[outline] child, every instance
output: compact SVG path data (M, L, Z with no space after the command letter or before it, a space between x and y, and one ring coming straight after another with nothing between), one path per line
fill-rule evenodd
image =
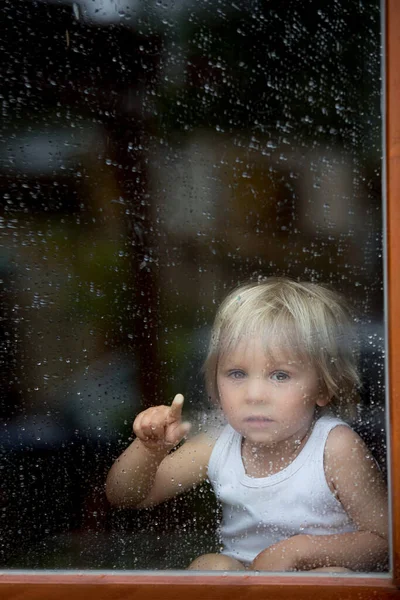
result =
M204 432L183 443L175 452L169 452L188 435L190 425L181 421L183 398L179 393L170 405L149 408L138 415L133 426L137 438L112 466L107 481L107 495L111 503L125 507L144 508L157 504L209 479L224 509L221 529L222 553L200 556L188 568L201 570L316 571L371 571L387 569L388 542L387 501L385 485L374 460L357 434L334 414L350 414L357 399L358 376L352 334L352 323L346 304L339 295L318 284L297 282L284 278L272 278L238 288L225 299L216 316L205 366L206 383L210 397L220 405L228 423L217 438L210 432Z

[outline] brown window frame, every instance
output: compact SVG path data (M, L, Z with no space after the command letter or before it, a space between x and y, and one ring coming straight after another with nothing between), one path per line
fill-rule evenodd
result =
M390 472L391 476L392 567L391 576L364 576L288 575L198 575L190 573L174 574L150 572L146 574L114 574L88 571L84 572L51 573L38 571L0 573L0 597L5 599L44 600L68 600L72 597L76 600L114 600L128 598L139 600L199 599L203 597L234 600L241 598L248 600L268 600L288 598L294 600L318 598L318 600L349 599L360 600L400 598L400 476L400 324L400 212L400 174L400 0L387 0L383 5L385 16L384 56L385 62L385 101L386 153L385 158L386 192L384 199L386 206L387 290L388 321L389 373Z

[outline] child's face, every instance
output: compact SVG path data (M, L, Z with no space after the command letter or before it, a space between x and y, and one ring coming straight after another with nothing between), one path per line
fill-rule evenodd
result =
M239 343L235 350L223 357L218 365L217 380L219 395L222 408L231 426L249 441L257 445L271 446L283 442L302 439L311 425L316 406L325 406L330 401L321 395L319 378L316 370L312 365L281 352L277 349L270 355L266 355L261 339L251 338Z

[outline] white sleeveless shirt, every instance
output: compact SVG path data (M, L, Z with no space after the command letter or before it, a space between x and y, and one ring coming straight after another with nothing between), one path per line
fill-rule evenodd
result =
M357 529L339 502L332 493L327 483L324 470L324 448L330 431L338 425L347 425L343 421L331 416L322 416L316 422L310 437L297 457L284 469L268 477L260 478L253 478L246 475L241 455L242 436L229 425L225 427L216 442L211 455L208 467L208 476L217 497L222 504L223 516L220 532L223 553L248 565L262 550L282 540L298 534L324 535L351 532Z

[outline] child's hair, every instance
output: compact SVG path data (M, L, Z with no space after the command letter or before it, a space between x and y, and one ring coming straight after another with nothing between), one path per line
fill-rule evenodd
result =
M230 293L222 303L216 315L212 331L208 354L203 368L206 381L207 392L212 400L218 401L217 373L219 360L243 339L255 336L261 336L264 343L266 353L273 354L277 349L311 363L316 369L321 381L321 392L328 395L330 399L330 405L336 413L348 419L354 419L360 381L357 367L358 359L358 346L354 329L354 320L351 316L350 309L342 296L329 288L310 282L299 282L285 278L275 278L271 277L241 286Z

